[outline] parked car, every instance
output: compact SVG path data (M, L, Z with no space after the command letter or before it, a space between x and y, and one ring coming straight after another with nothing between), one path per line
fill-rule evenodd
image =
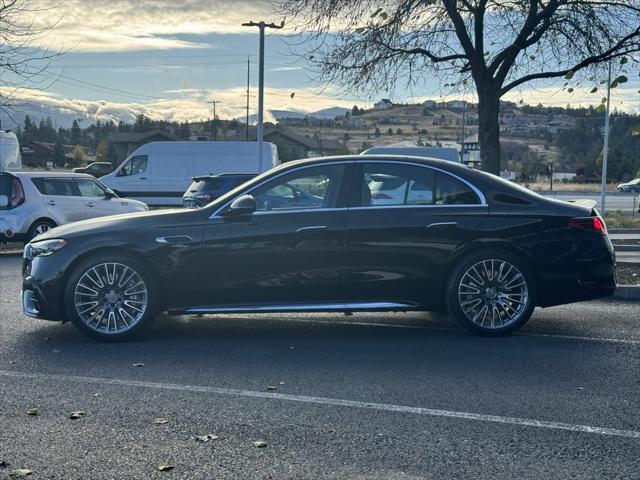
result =
M625 192L640 193L640 178L635 178L637 179L632 180L629 182L620 184L617 186L617 190L621 192Z
M40 172L0 172L0 241L4 242L8 241L15 242L28 241L54 227L72 222L96 217L148 210L147 206L141 202L119 197L93 177L86 174Z
M176 314L337 311L401 311L446 310L465 327L481 334L504 334L518 329L528 320L536 306L544 307L610 296L616 287L614 253L604 222L590 201L572 203L546 198L493 175L450 162L409 157L345 156L291 162L258 176L200 209L156 211L76 223L47 232L25 247L23 271L22 308L27 315L43 319L69 321L86 334L105 341L127 338L144 330L161 311ZM382 175L398 178L407 190L393 204L381 202L373 196L367 180ZM291 186L319 201L302 204L291 201ZM411 186L419 183L430 195L412 193Z
M242 174L226 173L228 174L211 175L194 177L192 182L183 196L183 206L187 208L198 208L204 206L256 176L256 174Z
M138 148L112 173L101 178L102 182L122 196L134 198L155 206L180 205L184 193L192 182L193 177L233 172L250 174L261 173L278 165L277 147L273 144L266 141L263 145L263 155L262 164L258 166L257 142L178 141L169 142L150 142Z
M84 173L89 174L97 178L108 174L113 171L113 165L109 162L94 162L84 167L79 167L72 170L75 173Z

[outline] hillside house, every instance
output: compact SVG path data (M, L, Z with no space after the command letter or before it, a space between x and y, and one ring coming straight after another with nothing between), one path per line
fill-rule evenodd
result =
M393 104L389 99L383 99L378 102L374 103L374 110L385 110L390 108L394 105Z

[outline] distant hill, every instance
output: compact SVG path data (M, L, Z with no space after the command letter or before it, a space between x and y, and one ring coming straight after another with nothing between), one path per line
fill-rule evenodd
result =
M299 119L307 117L311 117L323 120L333 119L337 116L342 115L351 109L341 107L332 107L312 112L281 110L268 110L265 115L265 121L281 120L286 118L293 119ZM257 114L249 115L249 122L254 124L257 120ZM245 115L241 117L237 117L236 120L244 123L246 118Z

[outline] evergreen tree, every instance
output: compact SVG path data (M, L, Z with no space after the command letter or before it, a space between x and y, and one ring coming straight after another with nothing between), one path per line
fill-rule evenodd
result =
M66 160L65 156L65 152L62 144L59 140L54 145L52 157L53 162L56 167L64 167L64 165Z

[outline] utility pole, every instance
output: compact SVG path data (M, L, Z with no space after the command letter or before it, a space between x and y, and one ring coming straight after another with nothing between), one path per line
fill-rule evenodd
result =
M258 22L250 21L251 22L241 24L242 26L253 27L259 27L259 81L258 104L257 134L258 162L258 168L257 173L260 173L263 162L263 119L264 97L264 32L266 28L280 29L284 27L284 20L280 25L272 24L274 23L267 24L263 21Z
M212 130L213 140L217 142L217 125L216 108L216 104L221 103L220 101L216 100L212 100L207 102L208 104L212 104L213 119L212 120Z
M250 90L250 58L251 57L247 56L247 78L246 101L246 142L250 141L249 140L249 112Z
M464 147L465 143L465 135L466 113L466 100L463 99L462 125L461 140L460 163L464 165L465 157L465 151Z
M607 165L608 157L609 133L610 117L610 108L611 86L612 67L610 59L608 67L607 95L604 132L603 158L602 163L601 183L600 202L600 212L603 217L606 210L606 195L605 193L606 187Z

